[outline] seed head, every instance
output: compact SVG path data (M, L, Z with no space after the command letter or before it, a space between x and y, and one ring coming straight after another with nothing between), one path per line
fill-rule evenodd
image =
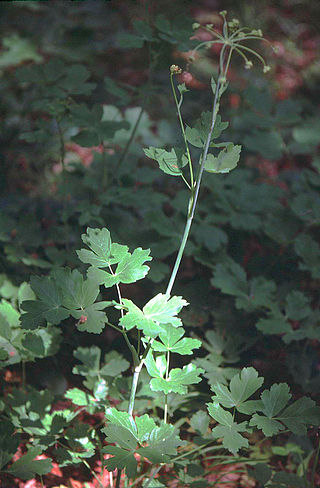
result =
M173 75L181 74L182 73L182 69L179 66L175 65L171 65L170 68L170 73Z
M251 31L251 35L257 36L259 37L263 37L263 33L261 29L255 29Z

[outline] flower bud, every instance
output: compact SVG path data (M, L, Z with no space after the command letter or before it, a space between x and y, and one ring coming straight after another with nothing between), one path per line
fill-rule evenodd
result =
M258 37L263 37L263 33L261 29L253 29L250 34Z
M179 66L175 65L171 65L170 68L170 73L173 75L181 74L182 73L182 69Z
M195 30L199 28L200 27L202 26L197 22L196 22L192 24L192 29Z

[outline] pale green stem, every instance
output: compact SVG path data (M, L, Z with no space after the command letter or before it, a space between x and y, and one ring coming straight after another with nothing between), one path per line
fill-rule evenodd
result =
M173 94L175 102L177 108L178 116L182 133L187 154L188 161L190 174L191 186L192 188L193 186L193 171L191 157L187 140L185 132L184 124L182 118L179 102L178 102L174 85L173 80L173 73L171 73L170 76L170 80Z
M135 398L138 382L139 376L143 365L143 361L141 361L135 368L132 383L130 397L128 411L129 415L132 416L134 405Z
M251 31L252 29L246 27L242 27L240 28L235 31L229 36L229 40L233 39L242 32L245 36L245 33L246 29L247 31Z
M265 42L271 45L272 45L270 41L269 40L259 36L246 36L244 37L240 37L235 39L236 42L240 42L246 40L260 40Z
M181 261L190 231L199 194L200 186L206 160L216 120L219 104L219 96L220 88L223 84L219 77L217 85L213 104L211 124L202 156L199 162L200 166L197 177L195 187L193 183L189 202L188 215L183 236L173 270L170 277L166 292L166 296L170 296ZM150 340L142 357L140 362L135 369L131 391L128 412L132 415L134 404L139 375L144 361L152 344L152 340ZM186 146L190 168L191 177L193 182L193 176L191 160L180 110L175 91L171 74L171 82L175 100L178 110L179 119ZM161 470L161 465L154 470L145 486L147 488L156 475ZM116 488L120 487L121 472L119 469L117 479ZM169 375L169 360L167 360L167 365L166 374ZM167 419L167 403L166 401L165 412L165 423ZM225 45L221 53L222 60L224 56Z
M187 180L185 178L183 174L181 174L181 176L182 180L183 180L190 191L191 191L191 187Z
M119 328L111 323L107 321L106 324L114 329L118 332L124 335L127 333L122 329Z
M213 34L223 42L224 42L225 39L224 38L219 32L212 28L205 25L204 27L203 25L203 28ZM211 42L210 40L209 42Z
M178 253L171 275L167 288L166 293L166 295L170 296L173 285L178 271L183 254L185 247L189 234L190 229L192 222L192 218L188 217L182 239Z
M229 51L227 62L224 70L223 74L226 78L227 75L230 63L234 47L232 46Z
M170 355L170 351L168 349L167 354L166 363L166 368L165 377L166 381L168 381L169 375ZM167 423L168 409L168 396L169 395L165 394L165 398L164 415L164 423Z
M204 149L198 174L196 180L196 185L194 190L192 190L189 202L188 215L183 235L178 253L166 291L166 295L170 296L180 265L187 241L193 219L199 193L201 181L204 169L204 165L206 160L209 148L218 110L220 86L221 81L219 77L216 89L212 112L212 121ZM166 394L165 399L164 421L166 424L167 418L167 396ZM168 378L169 370L169 350L168 352L166 371L166 379ZM222 60L224 56L224 48L221 53Z
M237 48L244 50L251 53L253 55L257 57L264 66L266 65L266 63L263 57L258 53L252 49L242 44L238 44L234 43L234 47Z
M135 367L139 364L139 360L137 352L133 345L130 342L126 332L123 327L122 333L128 347L132 355L133 361ZM119 285L120 284L115 284L120 305L123 305L121 291ZM111 275L115 276L111 266L109 264L109 268ZM120 311L121 316L122 318L124 314L123 309L122 307ZM114 325L113 328L117 328Z
M229 35L228 28L228 24L226 19L224 16L223 29L223 34L225 39L228 39Z
M195 47L192 51L192 55L193 55L200 49L205 46L216 44L225 44L225 41L222 37L221 40L210 41L206 41L202 42Z
M234 49L239 55L240 56L243 58L246 64L249 62L249 58L247 58L247 57L241 50L236 47L234 47Z

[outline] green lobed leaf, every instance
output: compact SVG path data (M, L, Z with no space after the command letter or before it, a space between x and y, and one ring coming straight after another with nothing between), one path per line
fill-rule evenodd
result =
M258 376L258 372L254 368L251 367L247 368L243 368L240 372L231 379L229 387L219 383L212 386L212 389L216 395L211 399L220 403L227 408L236 407L240 412L242 404L245 404L246 400L262 386L264 379Z
M184 334L184 330L181 328L176 328L167 324L163 332L160 332L159 337L162 342L154 341L151 348L155 351L162 352L169 351L183 355L189 355L193 354L193 349L201 347L201 341L196 339L186 338L180 339Z
M307 426L308 424L319 426L320 424L320 407L316 405L315 401L310 398L306 397L302 397L286 408L281 414L279 418L286 426L289 430L295 434L300 435L306 435L307 431Z
M153 463L162 463L170 461L170 456L174 456L177 452L176 448L185 443L178 437L176 428L172 425L168 424L162 424L160 427L156 427L151 431L146 439L148 446L140 448L138 451L139 454L149 459Z
M220 289L224 293L237 296L242 297L248 296L248 287L246 275L245 271L240 265L233 261L229 261L227 265L223 264L217 264L214 271L214 275L211 281L212 285Z
M95 401L94 397L93 397L84 391L77 388L73 388L68 390L67 390L65 394L65 397L71 400L75 405L81 406L85 406Z
M68 268L54 270L52 275L61 290L63 296L62 301L63 305L69 310L78 309L84 309L94 303L99 293L99 287L97 283L89 278L85 280L82 274L77 269L71 270Z
M97 283L102 284L106 287L110 287L119 283L132 283L145 277L149 270L149 266L145 265L144 263L151 260L150 250L144 250L140 248L136 248L132 254L125 252L124 257L123 254L123 248L121 254L123 257L115 262L117 262L117 267L115 271L109 272L91 266L88 271L88 278Z
M270 390L266 390L261 394L262 407L258 409L263 412L264 416L255 413L250 421L250 425L254 425L263 430L265 436L271 436L276 434L280 431L285 429L285 426L294 433L298 435L306 435L306 428L307 424L320 425L320 408L315 406L315 402L309 398L305 397L300 398L290 405L286 406L291 397L288 385L284 383L273 385Z
M0 452L0 470L10 461L17 450L20 442L20 436L15 434L15 429L13 424L9 420L2 419L0 426L0 443L1 447Z
M146 358L145 363L147 370L150 376L156 378L161 378L163 377L166 370L167 363L165 354L157 355L155 360L151 351L150 350Z
M220 152L217 157L210 153L208 154L204 165L204 169L209 172L214 173L228 173L237 166L237 164L240 158L241 146L239 145L234 145L231 143L229 143L226 148L221 151Z
M139 442L141 442L148 441L150 434L156 427L155 421L150 417L146 414L143 415L135 418L135 420L138 432L138 436Z
M285 484L286 488L305 488L305 477L300 477L297 475L293 473L289 473L282 471L275 473L272 480L273 485L270 486L277 488L283 488ZM274 483L275 483L277 484L275 486Z
M21 303L21 309L26 313L22 313L21 318L20 316L21 324L23 329L33 330L45 325L46 324L45 313L48 309L46 304L42 302L38 301L31 300L27 300ZM69 311L68 314L69 317Z
M122 449L126 449L132 452L136 450L138 442L136 437L132 433L130 430L117 424L108 423L101 431L106 435L106 442L111 443L117 443ZM105 448L104 452L108 452Z
M302 260L299 264L299 268L304 271L308 271L314 279L320 279L320 247L316 241L306 234L300 234L295 240L294 246L295 250L298 255Z
M63 295L61 290L55 281L51 277L47 277L39 278L41 277L31 276L30 282L32 289L35 293L40 301L45 305L45 309L43 311L43 317L49 322L53 324L58 324L69 316L69 312L65 308L63 302ZM24 306L21 307L25 310Z
M118 411L116 408L107 408L105 413L106 417L113 425L117 425L122 427L128 430L136 440L137 443L137 428L134 420L131 415L128 414L130 413Z
M82 331L86 331L91 333L100 334L104 328L108 320L106 314L102 310L110 306L113 302L97 302L84 308L80 310L72 310L71 314L74 318L78 320L77 325L78 330Z
M145 148L144 152L148 157L157 161L161 170L165 173L174 176L180 176L183 174L182 169L184 166L188 164L188 160L182 149L178 148L172 148L170 152L166 151L165 149L157 148L150 146L149 148Z
M0 315L4 317L10 327L18 327L19 325L19 318L20 316L18 311L13 307L11 303L6 300L2 299L0 303Z
M101 350L96 346L92 346L89 348L78 347L73 354L75 358L79 360L82 364L76 366L72 369L73 374L77 374L85 376L89 375L94 376L98 375L100 370L100 364Z
M248 440L241 435L240 432L245 432L247 429L247 425L245 421L240 424L234 422L233 417L230 412L225 411L219 404L218 402L208 403L208 410L210 415L220 424L212 429L212 435L216 438L222 438L223 446L235 455L242 447L248 447L249 445Z
M105 355L104 360L105 365L101 366L100 375L105 376L117 377L118 376L129 368L130 364L123 356L116 351L111 351Z
M282 334L291 332L292 328L290 324L282 314L279 310L278 313L272 313L266 318L260 318L256 324L257 329L261 332L266 335Z
M293 290L287 295L286 300L286 314L289 319L294 320L301 320L309 316L312 312L310 305L310 301L308 297L301 292L296 290Z
M144 334L150 337L155 337L168 328L163 326L169 324L178 327L182 325L181 319L175 316L179 313L183 306L185 306L189 303L181 297L177 296L174 296L170 298L166 295L160 293L154 297L144 306L142 312L131 300L123 299L123 304L128 310L126 314L121 318L119 323L128 330L129 330L135 327L144 331Z
M207 433L209 425L209 417L206 412L200 410L191 416L190 423L191 427L196 431L198 431L201 435L205 435Z
M51 460L50 458L38 460L33 459L42 453L42 449L39 447L33 447L29 448L28 452L22 456L16 461L11 465L7 472L14 476L18 477L24 480L29 480L36 475L44 475L50 472L52 468Z
M205 146L210 129L212 121L212 113L208 111L202 113L200 118L195 124L193 128L186 126L186 137L188 141L193 145L198 148L202 148ZM211 138L211 140L218 138L224 130L228 127L229 123L221 121L221 116L217 115L214 127Z
M153 358L151 351L150 350L145 362L148 372L152 378L150 384L151 389L154 391L162 391L166 394L172 392L177 393L182 395L186 394L188 390L187 386L192 384L199 383L202 379L198 376L203 373L203 369L197 367L191 363L185 366L181 369L179 368L175 368L170 371L168 378L164 378L164 374L166 370L166 364L164 356L160 356L162 362L157 364ZM156 361L160 361L158 357Z
M105 228L101 229L97 229L87 228L87 232L81 236L82 240L91 250L82 249L77 252L78 257L82 262L90 264L97 267L108 267L111 261L110 258L112 256L111 251L111 239L110 232Z
M108 446L103 448L102 452L107 453L112 455L113 457L106 460L105 463L106 469L109 471L113 471L116 469L120 470L125 469L128 477L130 478L134 478L136 474L137 470L137 462L134 456L134 450L127 450L114 446Z
M41 337L30 332L26 334L21 342L24 348L31 352L34 356L39 357L44 356L45 352L45 345L43 341L42 337Z
M254 414L250 420L250 424L251 426L255 426L262 430L265 436L269 437L274 435L285 429L285 428L282 423L275 419L269 418L258 414Z

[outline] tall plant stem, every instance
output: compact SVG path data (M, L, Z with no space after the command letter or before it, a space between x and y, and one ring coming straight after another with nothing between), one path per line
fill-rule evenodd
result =
M129 415L133 416L132 415L134 406L135 397L138 383L139 376L143 365L143 360L141 360L139 364L135 368L132 383L130 397L128 411Z
M220 91L226 81L225 76L226 72L223 69L225 46L223 46L220 59L220 74L216 88L213 104L212 113L212 119L206 142L199 162L200 166L198 172L195 183L193 183L193 175L192 166L190 166L190 175L192 182L186 223L179 250L169 281L166 291L166 295L170 296L180 265L188 238L194 215L199 195L200 187L205 164L207 157L212 135L214 128L219 107ZM139 364L135 366L130 396L128 414L132 415L139 376L145 359L152 344L152 339L148 344L142 357ZM179 119L187 150L188 158L191 164L191 159L185 134L184 127L179 106L174 88L173 82L171 76L171 81L175 100L178 110ZM145 486L147 488L156 475L161 470L161 465L154 470ZM164 422L166 423L167 419L167 395L165 399ZM117 477L116 488L120 487L121 470L119 469ZM169 373L169 357L167 357L167 367L166 372L167 378Z
M137 352L135 348L130 342L126 332L124 328L123 327L122 333L128 347L132 355L133 361L135 367L139 364L139 360ZM122 298L121 291L119 285L120 284L115 284L120 305L122 305ZM109 264L109 270L114 277L114 273L112 268ZM120 311L121 317L123 317L124 313L122 308Z
M171 293L181 262L190 231L199 195L200 187L205 164L207 157L212 135L214 129L218 111L219 109L220 93L220 89L226 81L224 66L224 60L225 46L223 46L220 57L220 75L217 84L213 103L211 124L203 151L199 162L200 164L196 179L195 187L193 184L189 201L188 212L186 223L180 246L177 256L169 281L166 291L166 295L169 297ZM168 398L166 394L165 398L164 415L164 421L166 424L167 418L167 413L168 407L167 402ZM166 380L169 375L169 356L168 354L166 369ZM182 129L182 130L185 137L184 129ZM229 64L230 58L229 56L228 62ZM228 64L226 69L228 69Z
M221 86L221 82L219 77L215 93L212 112L212 119L210 128L202 155L200 167L196 180L195 188L192 189L189 201L188 215L187 218L183 235L178 253L169 281L166 291L166 295L170 296L178 272L189 234L197 203L202 177L211 139L215 124L218 110L218 105L220 97L219 93Z

